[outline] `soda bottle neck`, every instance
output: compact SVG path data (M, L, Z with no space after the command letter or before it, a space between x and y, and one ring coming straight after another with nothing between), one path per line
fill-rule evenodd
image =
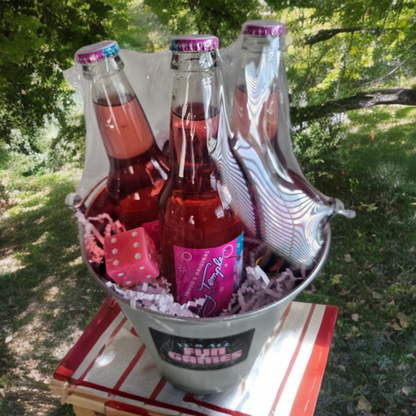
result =
M220 101L216 70L216 51L209 52L173 53L171 67L173 71L173 83L171 107L170 165L171 180L178 180L182 183L198 184L203 187L202 183L210 182L211 174L215 169L208 152L207 144L209 139L217 137Z
M118 54L112 56L112 57L100 60L96 62L83 64L82 67L83 74L85 78L90 80L95 81L114 75L123 70L124 66L123 62Z
M206 52L178 53L172 52L171 68L173 71L173 83L171 107L172 111L176 111L178 107L182 107L188 103L202 103L207 110L211 106L218 106L218 101L216 83L216 68L217 64L216 55L216 51L210 51Z
M172 52L171 65L171 69L176 71L187 72L203 72L210 71L214 70L217 65L217 53L216 49L211 51L197 52Z
M94 63L83 65L83 73L85 78L91 81L92 89L92 98L95 103L100 103L104 101L106 104L111 103L111 105L121 105L131 101L132 98L135 97L135 93L124 71L124 63L118 55L112 56L114 57L104 59Z
M281 47L283 40L279 37L261 37L244 35L241 50L241 65L237 85L240 89L245 90L245 86L248 78L257 79L255 83L257 89L269 88L271 92L276 89L279 72L284 69L283 62L283 56ZM261 80L259 77L261 74Z
M145 158L153 157L160 161L163 170L167 171L167 160L157 146L151 129L146 116L141 105L137 99L135 92L126 75L123 62L118 54L92 63L82 64L84 77L90 81L91 89L91 97L94 104L95 113L103 142L110 160L111 169L122 160L123 169L127 169L126 165L127 161L137 161L139 155L146 155L140 158L141 164Z
M261 54L265 52L265 48L268 52L273 51L277 52L278 51L283 52L285 49L285 41L283 36L273 37L270 36L266 37L247 35L243 35L242 44L242 53L256 53Z

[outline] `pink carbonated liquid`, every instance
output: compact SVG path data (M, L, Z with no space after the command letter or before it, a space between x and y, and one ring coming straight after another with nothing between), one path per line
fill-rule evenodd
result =
M254 138L262 143L275 140L277 136L279 103L279 91L277 90L270 92L266 100L257 101L254 95L249 97L245 86L238 86L235 91L233 110L232 128L235 133L239 131L243 138L247 138L253 135L253 131L257 132Z
M211 107L208 112L209 118L205 119L204 112L204 107L202 103L189 103L187 108L179 108L171 114L170 149L171 173L161 193L159 204L160 210L160 221L161 241L164 275L172 285L171 290L181 303L194 299L187 297L186 290L177 292L180 285L176 278L174 246L190 249L199 249L219 247L226 244L242 234L242 225L238 218L229 207L224 207L217 189L215 164L211 160L207 147L207 136L216 138L218 129L219 113L217 109ZM227 304L218 305L216 313Z
M122 102L118 96L109 103L103 100L95 104L95 110L99 127L110 162L110 170L107 185L109 195L114 204L117 218L129 229L138 227L145 223L158 221L157 203L159 193L164 183L168 169L167 159L157 146L154 140L152 132L139 102L136 97L128 97Z

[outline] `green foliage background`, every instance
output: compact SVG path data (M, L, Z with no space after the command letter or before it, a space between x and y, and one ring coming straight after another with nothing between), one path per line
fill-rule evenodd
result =
M318 104L334 98L345 97L366 89L382 86L404 86L415 75L415 65L412 57L416 51L415 2L408 0L354 0L346 2L341 0L290 0L286 2L271 0L260 2L256 0L145 0L141 1L105 0L82 1L78 0L12 1L0 1L0 40L2 47L0 58L0 142L9 145L7 150L31 155L34 160L28 168L28 172L41 171L47 166L53 169L61 166L65 159L73 162L82 159L80 143L82 131L82 118L74 118L70 110L73 105L72 93L63 79L62 70L72 66L74 52L81 46L114 37L126 48L150 52L166 48L171 33L212 33L220 37L222 46L226 46L236 39L243 22L249 19L265 18L280 19L286 22L294 41L288 52L287 65L292 105ZM46 122L53 122L61 127L60 138L50 142L48 150L38 141ZM353 31L324 37L332 29Z
M28 155L21 167L28 174L58 169L68 162L75 163L82 161L83 123L82 116L75 117L73 94L63 78L62 71L72 65L75 51L82 46L110 38L117 39L122 47L147 52L153 52L166 48L171 34L188 33L213 33L219 37L224 48L237 38L242 24L249 19L279 19L286 23L293 40L287 55L287 70L292 106L312 105L375 88L411 86L415 74L416 34L415 2L410 0L315 0L261 1L255 0L31 0L2 0L0 4L0 42L2 49L0 56L0 144L8 153ZM53 124L61 130L57 136L47 139L44 127ZM341 31L331 36L330 29Z
M42 147L42 130L47 123L54 122L62 127L62 134L66 136L68 141L75 139L79 124L79 119L75 124L70 110L73 105L72 92L64 80L62 70L72 66L74 52L83 45L96 42L109 37L114 37L121 31L127 28L130 2L118 0L94 0L90 1L68 0L47 0L41 1L31 0L5 1L0 2L0 42L2 49L0 56L0 144L8 144L9 150L28 155L35 159L34 164L42 166L47 158L40 156L49 150ZM56 148L56 143L50 143L51 146Z

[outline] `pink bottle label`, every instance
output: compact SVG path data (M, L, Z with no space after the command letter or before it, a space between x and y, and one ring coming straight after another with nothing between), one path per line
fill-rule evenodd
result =
M160 250L160 243L159 224L159 220L156 220L151 222L145 223L143 223L142 226L146 231L154 242L156 250Z
M176 279L178 300L181 304L200 298L207 298L200 314L201 317L207 317L212 316L220 312L227 307L231 294L237 289L242 273L242 259L243 237L242 235L228 243L214 248L196 249L192 249L174 246L174 254Z

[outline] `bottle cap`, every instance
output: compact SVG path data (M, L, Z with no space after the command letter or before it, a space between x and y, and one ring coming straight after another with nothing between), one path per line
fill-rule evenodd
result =
M179 35L172 39L170 43L169 50L176 52L198 52L209 51L214 50L219 48L219 39L212 35Z
M75 62L82 64L87 64L96 62L104 59L109 58L117 54L120 50L118 43L115 41L104 41L91 45L85 46L78 50L75 55Z
M273 36L273 37L285 35L287 31L286 30L286 26L284 23L276 21L258 20L254 20L252 21L248 21L243 24L242 30L242 34L262 37Z

